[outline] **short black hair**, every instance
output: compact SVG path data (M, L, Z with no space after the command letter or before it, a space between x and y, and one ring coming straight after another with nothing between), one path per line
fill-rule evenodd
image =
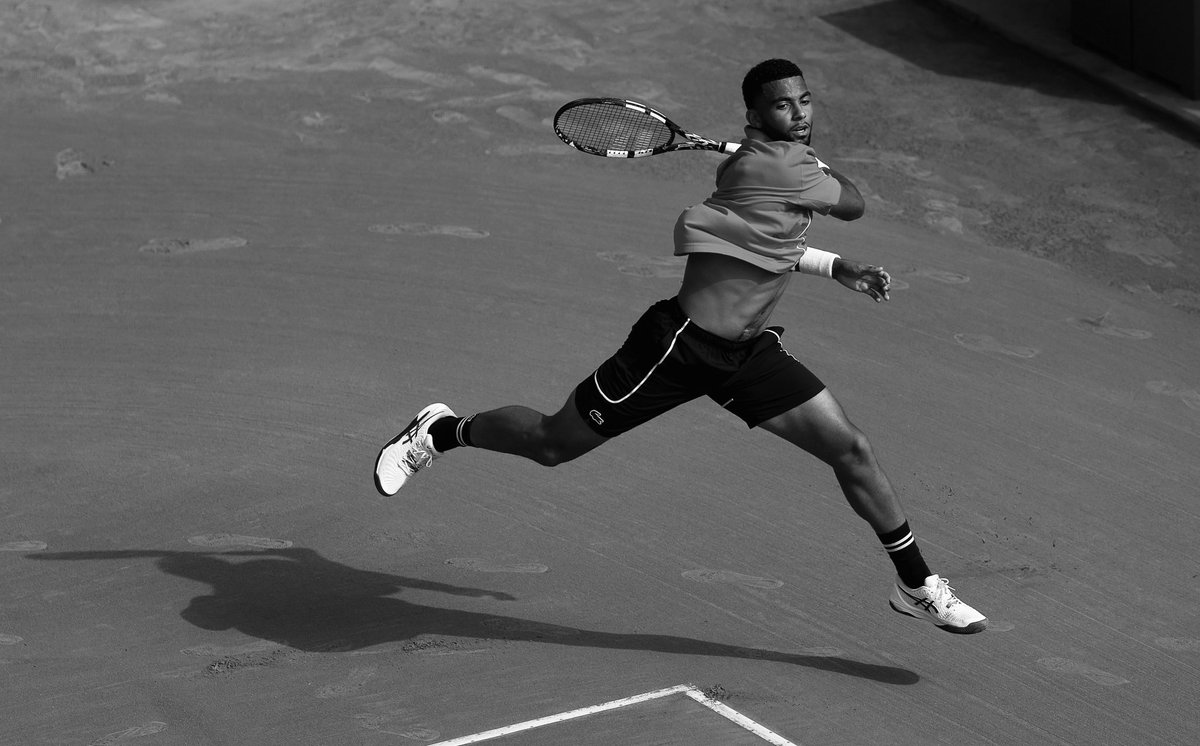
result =
M747 110L754 108L754 103L760 93L763 85L773 81L792 77L803 76L801 69L790 60L774 58L759 63L749 70L742 83L742 94Z

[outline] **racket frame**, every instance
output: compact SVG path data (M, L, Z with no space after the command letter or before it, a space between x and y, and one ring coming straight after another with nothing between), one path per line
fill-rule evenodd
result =
M631 100L612 97L593 97L573 100L561 106L555 114L553 120L555 134L566 144L588 154L611 158L637 158L684 150L705 150L728 154L735 152L739 149L738 143L714 140L685 130L661 112L646 104ZM656 120L668 128L672 136L666 144L652 148L630 149L602 149L580 143L562 130L559 125L561 116L569 110L583 105L603 105L627 108Z

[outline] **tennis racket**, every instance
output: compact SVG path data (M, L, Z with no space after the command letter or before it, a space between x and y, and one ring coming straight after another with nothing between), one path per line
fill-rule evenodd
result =
M633 101L615 98L585 98L568 102L556 112L553 122L556 135L568 145L589 154L612 158L635 158L682 150L709 150L727 154L737 151L739 144L713 140L684 130L662 113L647 105Z

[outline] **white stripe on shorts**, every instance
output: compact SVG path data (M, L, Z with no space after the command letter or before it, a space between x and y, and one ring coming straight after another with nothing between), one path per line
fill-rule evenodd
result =
M593 375L593 379L597 389L601 396L610 404L615 404L623 402L639 390L641 386L645 384L653 374L657 368L665 361L672 351L675 344L678 338L690 323L690 319L687 319L674 335L670 344L665 352L658 362L654 365L642 380L629 392L624 396L618 399L610 398L601 388L598 378L598 370Z

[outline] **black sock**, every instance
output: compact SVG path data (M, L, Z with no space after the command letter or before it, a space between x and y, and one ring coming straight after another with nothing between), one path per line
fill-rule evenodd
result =
M932 574L925 562L907 521L897 529L878 535L902 582L911 588L916 588L923 585L926 577Z
M444 417L434 421L429 428L429 433L432 438L434 449L440 453L444 453L459 446L472 446L469 431L474 415L465 418L453 417Z

